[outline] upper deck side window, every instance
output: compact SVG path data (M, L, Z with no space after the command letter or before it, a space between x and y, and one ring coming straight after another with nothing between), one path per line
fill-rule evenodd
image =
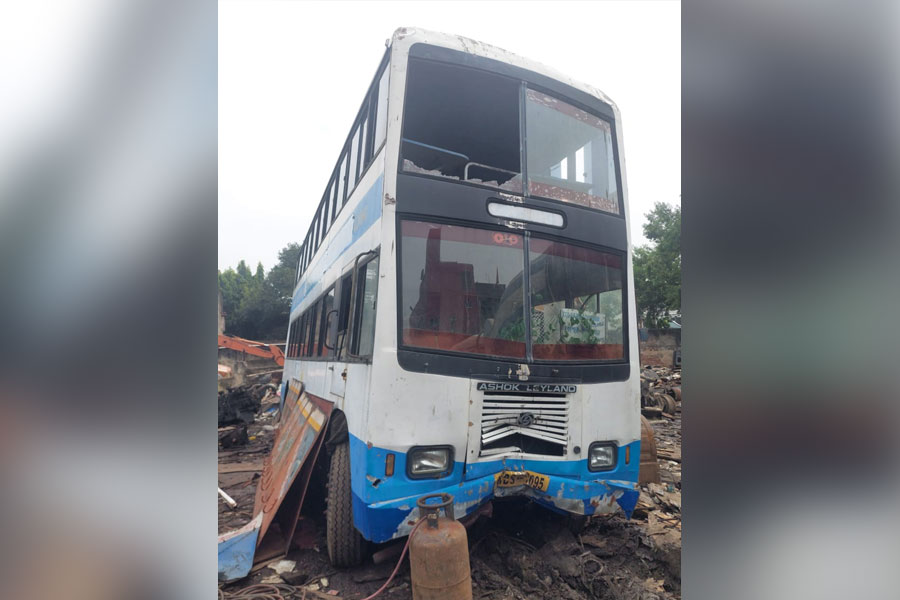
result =
M377 99L374 131L373 148L375 152L380 148L386 137L389 75L389 69L385 69L379 81L377 92Z
M409 64L401 152L404 171L492 186L518 193L522 192L520 149L519 104L520 82L490 73L439 63L410 59Z

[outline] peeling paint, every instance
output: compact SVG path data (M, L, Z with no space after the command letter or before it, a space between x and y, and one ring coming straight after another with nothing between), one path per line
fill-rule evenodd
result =
M525 200L521 197L503 192L497 192L498 196L507 201L512 203L523 204Z
M519 364L516 374L520 381L527 381L530 376L530 370L528 364Z

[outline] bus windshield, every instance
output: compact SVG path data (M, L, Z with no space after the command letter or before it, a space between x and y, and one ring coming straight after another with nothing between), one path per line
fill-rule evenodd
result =
M553 361L620 360L624 358L622 323L623 307L622 260L620 256L557 241L529 238L527 254L524 236L520 234L453 225L404 220L401 225L401 257L402 345L409 347L525 360L530 345L534 359ZM524 318L525 308L524 272L527 267L530 275L531 335L528 340Z

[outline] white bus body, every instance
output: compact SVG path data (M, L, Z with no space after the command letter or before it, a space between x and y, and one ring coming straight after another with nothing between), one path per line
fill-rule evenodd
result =
M345 202L335 196L335 178L320 206L317 242L315 223L307 237L293 298L284 381L299 380L307 393L333 403L332 429L346 421L346 440L332 431L329 442L349 444L353 524L364 538L378 543L409 534L417 497L440 491L454 495L456 518L469 514L495 496L524 495L552 510L579 515L634 509L640 452L639 364L621 128L617 107L603 93L544 66L496 48L456 36L405 28L396 31L373 84L336 168L350 193ZM577 140L578 150L554 148L561 143L547 131ZM481 128L490 139L484 151L470 133ZM519 162L516 170L511 133L517 120ZM457 119L466 126L441 128L445 119ZM509 99L510 114L496 108ZM513 273L519 255L523 261L518 274ZM546 169L547 156L557 163Z

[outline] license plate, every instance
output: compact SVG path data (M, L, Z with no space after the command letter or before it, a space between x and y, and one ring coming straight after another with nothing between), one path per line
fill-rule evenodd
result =
M528 471L503 471L495 475L495 483L497 487L514 487L524 485L542 491L547 491L549 484L549 479L547 476Z

